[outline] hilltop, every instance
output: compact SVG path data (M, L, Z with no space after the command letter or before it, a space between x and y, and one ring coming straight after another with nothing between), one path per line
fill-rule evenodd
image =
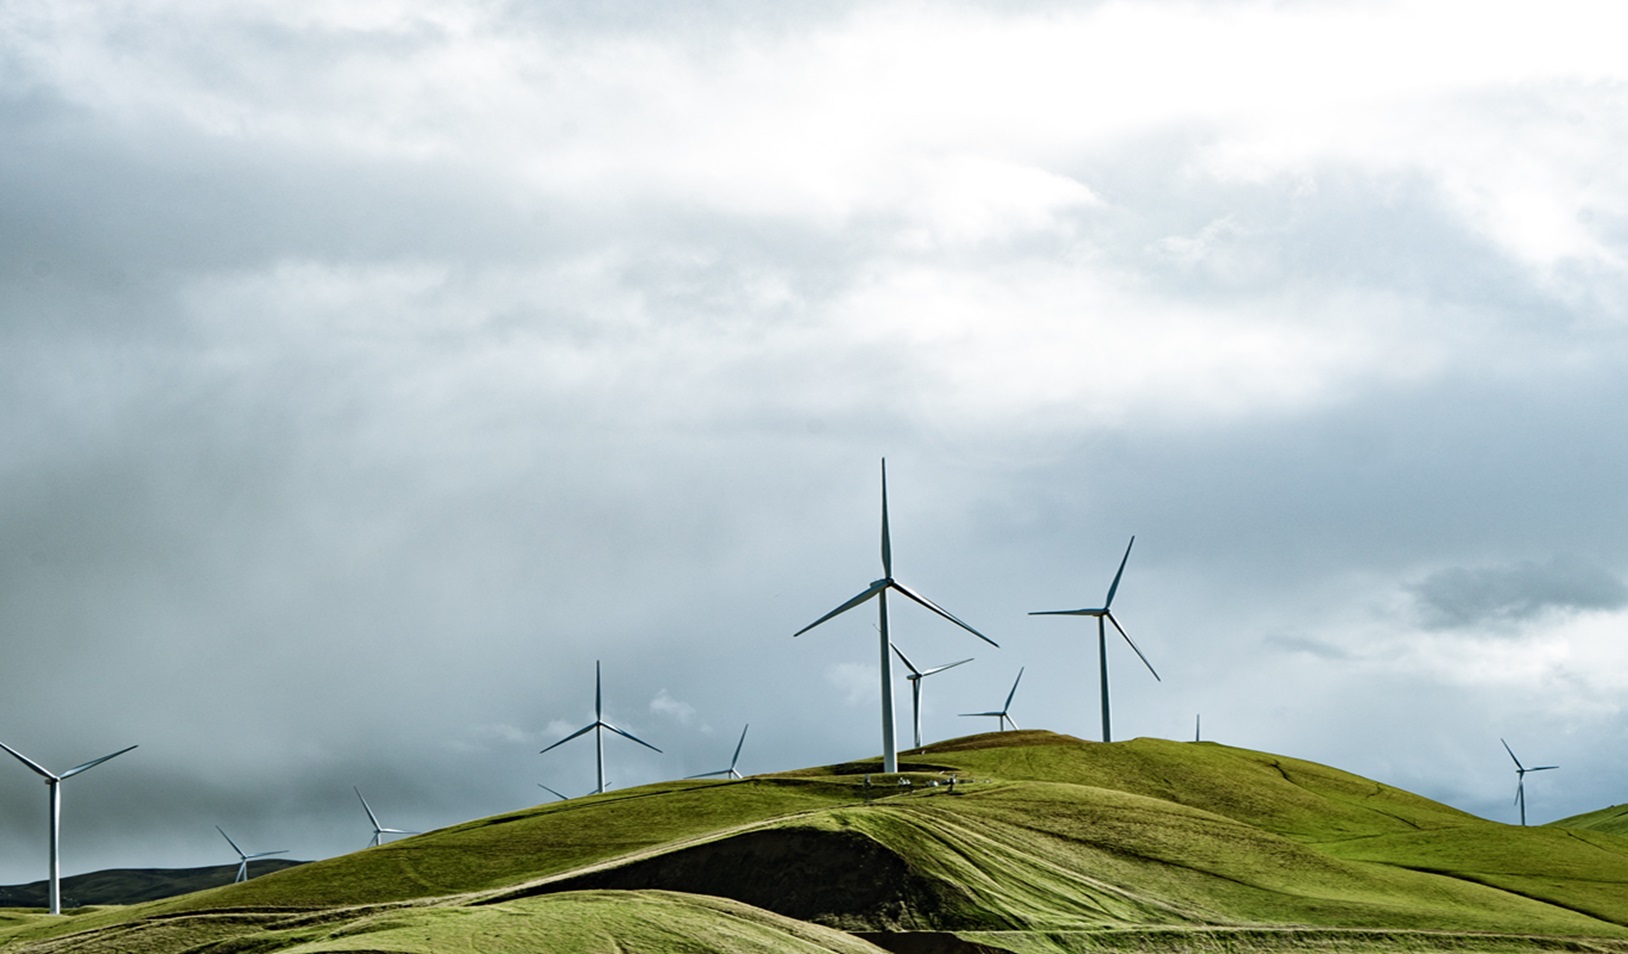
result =
M228 886L126 908L85 909L63 918L0 915L0 951L33 954L68 950L153 954L201 952L662 951L855 951L944 952L1135 950L1595 950L1628 953L1628 839L1608 832L1553 826L1522 828L1490 822L1390 786L1311 762L1220 745L1146 739L1101 745L1043 731L975 735L902 753L899 775L882 776L874 759L731 781L674 781L547 805L467 823Z
M1607 832L1628 837L1628 805L1615 805L1610 807L1562 819L1549 823L1557 827Z

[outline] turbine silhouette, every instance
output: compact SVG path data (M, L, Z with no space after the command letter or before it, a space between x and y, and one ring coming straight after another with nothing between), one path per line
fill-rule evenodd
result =
M420 832L384 827L380 826L378 819L358 787L352 786L362 804L374 831L369 847L379 846L382 842L382 835L387 834L419 834Z
M694 779L718 776L727 776L733 779L739 779L743 777L736 768L749 725L749 723L744 726L729 766L725 769L688 776L689 779Z
M907 678L911 685L914 735L914 749L922 747L921 712L922 681L927 677L974 660L969 658L919 671L896 645L889 644L909 671Z
M1558 766L1539 766L1530 768L1524 767L1508 745L1501 737L1500 741L1516 765L1517 780L1517 789L1514 803L1519 806L1520 814L1520 822L1521 826L1526 826L1526 805L1524 795L1524 775L1530 772L1558 769Z
M880 668L883 757L883 773L897 772L897 757L887 601L887 591L893 590L994 646L998 644L930 600L895 580L892 573L892 560L886 486L885 457L882 461L882 505L881 554L883 577L873 582L862 592L792 635L798 636L841 614L874 598L879 602Z
M60 873L60 846L61 782L137 747L134 745L74 767L59 775L51 772L4 743L0 743L0 747L10 753L26 766L44 778L49 791L49 914L57 915L61 914Z
M240 865L233 883L248 881L248 865L249 861L287 852L287 849L251 854L247 854L217 825L217 829L240 857Z
M605 793L605 771L603 737L603 730L608 730L659 753L660 749L605 721L602 712L602 688L600 663L596 661L595 721L541 750L539 754L544 753L590 731L595 731L596 750L597 782L596 794Z
M1155 669L1113 615L1110 608L1118 587L1135 540L1132 536L1101 608L1087 608L1063 611L1039 611L1028 615L1056 615L1091 616L1098 618L1102 742L1111 742L1111 728L1106 630L1106 624L1110 622L1157 680L1162 681Z
M1014 730L1019 728L1009 715L1009 710L1025 669L1021 668L1001 710L977 713L962 713L962 717L997 717L1000 730L1004 731L1008 722Z

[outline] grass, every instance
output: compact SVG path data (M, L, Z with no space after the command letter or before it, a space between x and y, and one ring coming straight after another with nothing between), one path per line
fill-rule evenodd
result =
M877 777L868 801L862 778L880 767L868 761L736 781L669 782L496 816L220 888L127 908L87 909L63 918L0 914L0 952L38 954L61 950L161 954L297 951L840 951L876 949L840 931L936 932L933 950L1086 951L1603 951L1628 954L1628 839L1585 825L1521 828L1490 822L1388 786L1315 763L1218 745L1143 739L1103 746L1039 731L971 736L900 756L909 789Z

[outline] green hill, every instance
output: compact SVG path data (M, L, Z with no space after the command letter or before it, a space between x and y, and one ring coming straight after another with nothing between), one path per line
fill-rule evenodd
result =
M215 866L175 869L111 869L65 877L61 879L62 904L68 907L87 905L130 904L159 899L233 883L238 869L237 863ZM45 907L48 903L48 881L43 880L20 885L0 886L0 907ZM253 877L306 862L263 857L250 862L250 873Z
M1607 808L1562 819L1548 824L1556 827L1606 832L1617 835L1628 836L1628 805L1615 805Z
M977 735L902 754L899 776L881 776L874 760L733 781L676 781L548 805L460 825L222 888L125 908L90 908L56 919L36 914L0 921L0 952L117 951L123 954L369 951L855 951L882 948L902 952L1162 950L1596 950L1628 953L1628 838L1583 828L1504 826L1321 764L1217 745L1143 739L1104 746L1042 731Z

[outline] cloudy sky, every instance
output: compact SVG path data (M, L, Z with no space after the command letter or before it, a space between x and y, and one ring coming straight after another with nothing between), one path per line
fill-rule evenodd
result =
M137 742L140 748L65 784L64 871L232 862L216 824L246 847L313 859L360 848L370 836L353 784L394 828L437 827L593 788L592 744L537 751L592 718L594 660L604 660L607 717L664 750L608 741L611 784L621 787L722 768L747 722L741 769L758 773L878 753L875 615L858 610L794 640L791 634L878 577L879 459L888 459L896 575L1002 643L998 651L912 606L895 605L894 638L921 665L977 657L927 683L926 734L939 739L987 727L956 714L997 707L1021 666L1017 724L1098 736L1092 621L1024 615L1099 603L1130 535L1138 538L1114 607L1164 681L1113 644L1115 736L1204 737L1334 764L1498 820L1515 820L1505 737L1528 764L1560 764L1529 786L1534 822L1628 801L1628 428L1628 80L1613 3L1372 2L704 4L381 0L351 2L0 0L0 739L58 771ZM11 759L0 765L0 884L36 880L45 872L45 790Z

